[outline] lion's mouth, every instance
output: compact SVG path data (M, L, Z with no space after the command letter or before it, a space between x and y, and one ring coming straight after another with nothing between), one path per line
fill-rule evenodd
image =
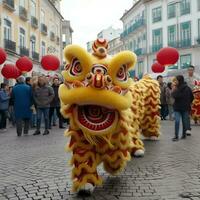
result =
M76 107L77 119L80 126L85 128L93 132L95 132L107 130L111 128L116 124L116 120L118 119L118 113L116 110L101 106L95 105L81 105Z

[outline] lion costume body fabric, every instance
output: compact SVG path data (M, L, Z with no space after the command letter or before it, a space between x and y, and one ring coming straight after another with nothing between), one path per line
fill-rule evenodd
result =
M200 81L196 81L196 82L195 86L196 85L193 90L194 99L192 103L191 112L192 119L196 122L194 123L196 123L200 122Z
M66 68L62 73L65 82L59 87L59 94L61 101L61 111L63 116L70 119L70 124L69 128L65 133L66 136L70 136L70 141L66 148L73 153L70 165L73 165L72 175L73 183L73 190L78 191L88 183L94 186L102 184L102 179L97 172L97 166L103 162L104 169L109 173L114 175L120 172L125 166L127 162L131 158L131 154L137 155L137 152L144 152L144 145L140 138L141 131L144 136L150 138L159 136L159 117L158 113L159 107L160 92L158 83L147 75L140 81L134 82L128 76L128 72L136 63L136 56L133 52L125 51L119 53L112 57L107 55L107 44L106 40L98 40L93 43L93 54L87 52L82 48L77 45L69 45L64 50L64 55L67 62Z

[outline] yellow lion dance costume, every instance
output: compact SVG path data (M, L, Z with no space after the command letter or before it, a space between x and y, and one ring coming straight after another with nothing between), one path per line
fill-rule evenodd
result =
M195 81L197 82L196 85L193 90L194 99L192 103L191 112L192 119L193 119L196 124L199 122L200 122L200 81Z
M64 50L64 55L67 62L66 68L62 73L65 82L59 87L59 94L61 101L61 111L63 116L70 119L70 125L65 135L71 137L67 149L71 151L73 155L71 161L71 165L73 165L72 175L73 183L73 191L79 191L82 189L102 184L102 179L97 172L97 166L103 162L104 169L109 173L114 175L120 172L126 165L127 161L131 158L130 154L137 155L144 155L144 145L140 138L141 130L146 138L159 137L159 118L158 114L159 106L159 87L157 81L152 80L149 76L145 76L141 81L134 83L128 76L128 72L136 63L136 55L130 51L123 51L112 57L107 55L107 41L102 39L97 39L93 45L93 53L91 54L77 45L69 45Z

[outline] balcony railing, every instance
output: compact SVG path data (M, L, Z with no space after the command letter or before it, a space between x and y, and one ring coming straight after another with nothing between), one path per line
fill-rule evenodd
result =
M134 50L134 52L137 56L144 55L146 53L146 49L142 48L137 48L139 49Z
M191 47L191 39L184 39L186 40L181 40L179 44L179 48Z
M20 6L19 7L19 14L20 18L26 21L28 20L27 13L27 11L24 7Z
M161 21L162 17L161 19L161 16L157 17L154 17L153 19L153 23Z
M168 44L168 46L176 48L178 48L179 45L178 41L169 41Z
M151 51L154 52L156 52L160 50L163 46L163 44L160 44L156 45L152 45Z
M42 23L41 26L41 33L44 33L42 34L47 35L47 26L46 25Z
M140 19L134 23L127 29L126 28L122 34L121 33L121 38L125 37L129 34L134 32L138 29L146 24L146 22L144 18L142 18Z
M50 32L50 37L51 41L55 41L55 34L52 32Z
M16 10L15 9L15 4L14 0L3 0L3 6L9 10L12 11Z
M32 54L32 58L37 61L39 61L39 54L38 53L33 51Z
M175 18L176 16L176 12L175 11L171 12L173 11L169 12L168 13L168 19Z
M16 52L16 43L13 41L8 39L4 39L4 45L5 49L15 52Z
M187 39L186 39L178 41L177 40L171 41L168 42L168 46L170 46L176 48L184 48L191 47L191 38Z
M29 56L29 49L28 49L24 47L20 46L20 55L23 56Z
M60 39L57 35L56 40L57 45L61 44L60 43Z
M36 17L32 16L31 17L31 26L34 28L38 28L38 21Z

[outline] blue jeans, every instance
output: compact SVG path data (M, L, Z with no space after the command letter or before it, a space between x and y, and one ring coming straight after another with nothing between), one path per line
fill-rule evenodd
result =
M31 119L31 127L35 127L36 126L37 116L34 112L34 115L32 112Z
M189 122L188 120L189 116L189 112L187 111L174 111L175 121L175 137L179 137L179 130L180 118L182 118L182 123L183 127L182 134L184 136L186 136L186 131L189 130Z
M44 117L45 126L45 130L48 130L49 124L49 108L37 108L37 129L39 132L41 125L42 113Z

